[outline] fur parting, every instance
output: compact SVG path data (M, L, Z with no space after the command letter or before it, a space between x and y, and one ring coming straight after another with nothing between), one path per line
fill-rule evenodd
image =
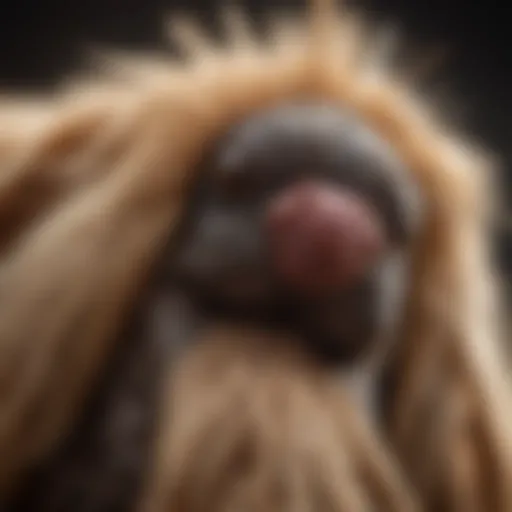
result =
M0 105L0 291L0 493L7 493L30 467L51 451L70 428L101 366L106 362L115 336L150 269L178 221L194 164L208 145L238 120L280 102L312 97L350 107L394 146L423 188L429 208L428 220L416 245L415 270L397 370L397 390L387 415L391 448L429 510L510 512L512 508L512 413L510 388L498 338L494 280L485 249L485 223L494 196L489 181L492 167L486 156L450 132L433 114L428 101L420 100L411 86L372 50L372 39L358 17L336 10L329 0L317 0L305 21L276 23L262 42L243 28L240 16L230 16L229 45L213 45L188 23L180 22L178 33L186 58L177 61L115 56L105 68L104 76L92 78L46 99L4 98Z

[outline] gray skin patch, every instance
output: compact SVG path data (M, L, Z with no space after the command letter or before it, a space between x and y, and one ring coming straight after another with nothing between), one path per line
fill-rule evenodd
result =
M325 358L341 366L348 366L369 353L373 345L382 343L403 310L402 300L408 280L407 260L411 242L420 228L423 215L423 204L419 187L409 171L390 146L351 112L327 104L304 101L263 112L235 126L205 157L182 236L177 239L175 258L169 265L171 273L193 294L204 310L231 319L251 319L260 322L273 322L282 313L285 318L281 324L302 335L312 353L324 352ZM324 296L300 296L288 288L270 263L268 241L265 236L264 221L268 205L276 195L304 179L347 188L372 205L385 226L387 241L386 254L356 282Z
M371 421L378 422L380 409L379 403L382 372L386 365L386 361L392 356L393 349L400 334L405 312L408 284L411 280L409 254L405 251L392 253L383 264L385 270L380 273L381 287L382 293L377 307L380 314L378 332L367 354L350 366L342 368L338 372L341 384L347 389L354 401L359 404L366 413Z

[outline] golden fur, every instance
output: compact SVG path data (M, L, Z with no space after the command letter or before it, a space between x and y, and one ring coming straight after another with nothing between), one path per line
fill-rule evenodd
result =
M416 97L413 86L378 59L358 18L336 11L329 1L317 0L308 23L278 22L265 41L256 42L236 16L228 16L232 43L218 48L200 38L186 22L176 30L188 55L186 59L166 62L158 59L115 57L104 78L96 78L40 101L4 98L0 108L0 216L2 257L0 271L0 492L6 493L22 479L24 472L51 451L72 424L101 366L107 361L113 341L148 272L179 218L190 171L206 146L232 123L270 105L305 95L327 99L353 108L396 148L422 186L428 202L429 220L417 242L414 278L400 345L397 391L386 414L389 455L417 496L417 509L473 512L512 511L512 406L506 364L500 345L493 276L486 252L485 229L493 194L488 183L491 169L486 157L455 136L432 113L429 105ZM329 433L352 414L349 403L341 399L336 410L330 384L310 387L310 368L301 371L281 359L289 388L301 387L305 410L322 410ZM328 510L369 510L357 483L333 494ZM341 433L355 430L348 420L330 449L316 444L325 463L350 464L353 455ZM366 439L357 439L368 465L381 453ZM412 510L399 483L393 485L401 500L385 510ZM336 485L343 475L331 473L317 485ZM159 467L165 476L167 452L159 450ZM212 500L208 510L233 510ZM269 414L269 427L281 427ZM343 478L359 478L349 471ZM317 391L326 388L325 400ZM308 472L297 478L314 478ZM193 505L183 511L200 510Z
M262 511L276 512L338 510L356 511L371 510L393 511L416 510L413 498L398 467L386 452L384 440L369 429L342 390L337 375L328 374L297 350L297 344L278 335L217 325L200 336L196 347L186 354L171 378L171 395L163 417L161 442L157 444L155 471L150 477L147 497L140 509L149 512L166 510L191 512Z

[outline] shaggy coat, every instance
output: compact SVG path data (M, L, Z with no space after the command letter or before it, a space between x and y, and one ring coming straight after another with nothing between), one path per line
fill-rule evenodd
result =
M207 145L236 121L282 101L308 96L351 107L397 150L421 186L427 199L428 219L416 247L406 324L400 333L392 394L384 412L385 425L378 429L363 419L329 376L291 351L264 350L267 334L215 330L204 335L219 340L190 351L172 374L162 395L160 428L141 506L142 512L315 511L357 512L374 510L471 512L511 512L512 508L512 401L500 339L495 288L486 245L486 226L493 194L488 182L492 169L487 157L450 131L415 92L414 83L382 61L358 17L336 11L328 1L317 0L307 20L276 22L263 41L257 41L233 12L226 16L229 44L217 46L199 36L187 22L174 27L186 56L178 60L113 56L103 75L39 100L3 98L0 108L0 291L0 494L9 495L33 466L53 452L74 421L111 354L119 331L179 219L195 165Z

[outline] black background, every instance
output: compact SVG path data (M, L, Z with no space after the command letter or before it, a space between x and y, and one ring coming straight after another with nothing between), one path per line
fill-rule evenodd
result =
M483 0L362 0L365 9L379 18L398 24L409 40L424 45L442 45L448 47L451 58L441 77L440 85L465 108L465 126L484 140L505 161L503 176L507 195L512 198L512 108L510 101L512 90L512 17L506 4L496 5ZM86 43L94 43L123 48L151 48L161 45L162 26L166 15L177 10L192 11L211 25L220 2L209 0L26 0L2 1L0 11L0 89L52 86L65 72L81 68ZM241 3L257 17L276 7L301 5L296 2L255 0ZM512 237L505 232L498 238L503 269L507 274L512 273Z

